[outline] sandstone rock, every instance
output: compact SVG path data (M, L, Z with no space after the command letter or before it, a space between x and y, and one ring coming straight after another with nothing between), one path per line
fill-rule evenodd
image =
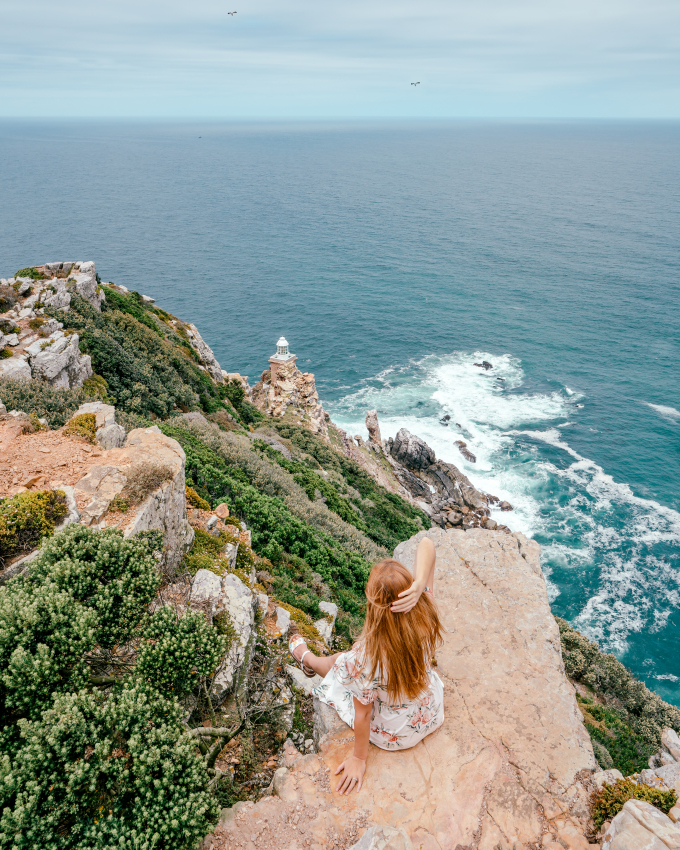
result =
M214 512L216 516L223 520L229 517L229 510L226 504L222 503L215 508Z
M680 805L676 804L668 813L669 817L673 823L678 823L680 820Z
M148 530L163 531L165 543L165 560L167 568L171 573L177 568L184 554L193 544L194 532L188 522L186 510L185 471L186 456L177 441L162 434L156 425L145 429L135 429L128 434L124 448L115 450L120 464L126 463L128 467L144 464L159 464L170 468L174 474L172 478L162 484L145 499L135 510L132 518L124 533L126 537ZM123 473L127 467L121 466Z
M662 750L668 753L676 762L680 762L680 738L676 732L671 728L665 728L662 732L661 740Z
M16 355L7 359L0 360L0 377L5 378L10 378L16 380L31 380L32 375L30 366L28 360L24 357Z
M322 601L319 604L320 609L331 616L331 620L324 618L317 620L314 625L321 636L328 644L331 639L338 610L338 606L333 603Z
M508 502L506 501L502 501L499 506L501 510L506 512L508 511L512 511L513 509L512 505Z
M105 296L102 288L97 284L95 263L91 261L76 263L77 271L72 271L71 278L76 281L74 285L78 294L92 305L97 311L101 311L101 304Z
M352 845L351 850L412 850L413 845L407 833L402 829L398 829L385 825L373 826L367 830L359 841Z
M658 768L654 771L657 776L664 780L664 781L668 786L673 787L676 783L680 783L680 763L672 763Z
M87 502L82 511L82 524L89 525L99 522L107 511L112 500L123 491L127 480L125 474L115 466L109 465L95 465L89 469L88 473L76 484L74 490L76 498Z
M277 606L276 611L276 630L273 635L275 637L285 637L288 633L290 625L291 617L290 613L285 609Z
M365 421L369 436L369 443L376 448L382 451L382 441L377 414L377 410L371 410L367 412Z
M573 689L564 675L558 629L550 611L544 579L535 569L534 547L511 534L475 529L468 531L431 529L396 548L395 556L412 568L418 540L427 534L438 549L437 600L446 632L443 646L437 653L437 670L444 683L445 721L441 728L410 750L387 752L371 746L362 792L341 797L331 790L337 786L336 768L353 750L353 733L332 710L315 700L315 743L320 752L299 758L292 764L285 785L286 794L307 812L305 839L327 848L330 834L337 837L340 848L357 841L339 841L360 823L366 827L385 825L403 829L415 846L428 850L455 850L458 845L486 850L541 846L543 834L564 835L565 844L587 850L588 786L585 779L596 767L590 741L578 710ZM257 829L262 845L289 847L293 836L279 839L272 815L288 811L278 797L259 802L228 835L230 841L247 843L257 821L270 816L269 823ZM493 818L486 806L492 800Z
M634 799L626 802L621 812L614 817L603 839L602 850L652 850L680 850L680 827L676 826L671 819L649 803Z
M86 379L92 375L91 362L89 355L81 355L79 348L79 338L77 333L67 336L61 331L57 331L44 340L38 340L26 349L30 359L33 376L44 379L54 387L64 389L81 387Z
M97 441L104 449L118 448L124 445L127 436L124 428L115 422L115 408L111 405L100 402L89 402L81 405L73 416L91 413L95 415L95 422Z
M264 593L257 593L258 609L262 616L266 615L268 609L269 599L268 595Z
M64 280L55 280L51 288L43 289L40 295L41 301L46 307L50 307L54 309L69 310L71 301L71 295Z
M606 783L610 785L624 778L621 772L616 769L610 769L608 770L600 771L593 774L592 780L600 790Z
M324 680L318 674L311 678L306 677L304 673L299 667L288 665L285 668L287 674L295 686L303 691L307 696L311 695L313 688L319 685Z

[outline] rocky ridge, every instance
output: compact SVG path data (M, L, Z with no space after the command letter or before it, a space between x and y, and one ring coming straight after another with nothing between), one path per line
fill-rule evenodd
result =
M293 362L279 365L276 379L272 381L271 371L267 370L262 373L260 380L252 390L252 403L268 416L275 418L283 418L287 413L296 422L309 428L312 433L328 439L327 416L319 399L313 373L302 373Z

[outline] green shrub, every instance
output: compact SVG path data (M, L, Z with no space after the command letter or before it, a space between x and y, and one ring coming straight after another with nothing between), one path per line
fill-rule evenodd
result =
M670 789L653 788L644 784L638 785L631 779L622 779L611 785L605 784L602 789L593 793L591 797L591 810L595 828L599 829L606 820L610 820L621 811L628 800L635 799L647 802L666 813L674 806L678 798L676 792Z
M20 410L29 414L34 413L41 418L46 418L51 428L55 429L63 426L71 417L81 404L92 400L92 396L82 389L56 389L38 380L25 381L9 379L0 379L0 398L9 410Z
M556 618L559 627L564 661L567 675L585 684L598 694L605 697L609 708L617 713L620 717L644 743L650 753L659 749L662 729L669 727L680 733L680 709L665 702L632 675L621 662L613 656L602 653L597 646L574 629L564 620Z
M68 436L81 438L92 444L96 444L96 418L95 414L89 413L80 414L72 418L63 429L63 433Z
M136 674L150 683L160 692L180 697L195 692L201 677L209 677L214 674L221 659L227 651L231 642L224 632L211 627L203 613L188 611L179 618L173 608L165 606L154 613L144 633L144 639L138 655Z
M0 349L0 360L7 359L11 358L13 355L13 353L11 349L7 347L3 347L5 348Z
M63 323L65 330L78 331L81 351L90 355L93 370L104 379L120 410L147 418L153 414L164 419L178 409L186 411L200 407L207 410L218 409L223 406L220 396L220 385L216 385L207 373L200 369L193 349L187 349L186 341L174 326L159 318L162 312L145 304L134 294L125 295L105 286L106 299L100 312L73 292L69 312L45 308L47 312Z
M119 494L113 498L108 507L108 511L114 513L127 513L131 507L130 502Z
M114 404L116 401L108 396L108 384L104 378L100 375L93 374L93 375L85 380L83 384L83 391L87 393L89 397L98 398L107 403Z
M90 850L94 848L121 848L194 850L219 814L218 805L207 791L208 774L191 738L185 735L181 707L141 684L127 683L110 695L83 692L60 695L39 720L21 723L22 747L13 760L5 759L0 786L0 804L4 809L0 823L0 846L9 850Z
M590 735L596 755L601 766L606 769L613 767L628 775L638 772L648 767L648 760L653 750L645 740L634 732L628 724L624 723L614 711L577 694L577 699L584 717L584 723Z
M152 546L144 539L124 539L120 530L112 529L96 532L78 524L73 524L47 541L33 565L30 574L20 581L26 586L38 587L47 581L68 594L80 604L96 613L96 639L99 646L110 647L128 641L135 632L149 604L155 595L161 580L157 562L152 553Z
M37 267L25 267L16 272L14 276L15 279L20 278L29 278L35 280L41 280L45 279L45 275L38 271Z
M199 496L197 492L192 487L186 486L186 496L187 502L192 506L204 510L210 510L210 505L208 501Z
M41 538L52 534L56 523L67 515L68 509L64 492L60 490L48 491L25 492L5 499L0 499L0 563L21 551L35 548Z

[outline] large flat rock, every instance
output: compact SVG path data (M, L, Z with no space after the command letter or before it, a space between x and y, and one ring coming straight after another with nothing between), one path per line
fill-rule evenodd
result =
M214 847L348 848L372 824L402 828L420 850L476 848L485 850L546 846L586 849L588 779L596 764L573 690L564 673L557 626L551 614L540 566L538 545L522 536L476 529L470 531L431 529L398 546L394 555L411 568L418 541L427 534L437 546L436 596L447 632L444 645L437 654L438 671L445 685L445 724L414 748L400 752L386 752L371 746L362 792L342 797L335 793L335 769L353 749L353 732L339 727L321 742L320 754L298 758L276 781L277 795L244 808L215 834Z

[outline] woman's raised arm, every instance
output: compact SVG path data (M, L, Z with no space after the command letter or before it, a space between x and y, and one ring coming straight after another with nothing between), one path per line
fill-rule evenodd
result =
M433 591L436 556L435 546L429 537L424 537L418 544L415 561L415 578L410 588L401 592L391 607L392 613L409 612L417 603L422 593L426 590Z

